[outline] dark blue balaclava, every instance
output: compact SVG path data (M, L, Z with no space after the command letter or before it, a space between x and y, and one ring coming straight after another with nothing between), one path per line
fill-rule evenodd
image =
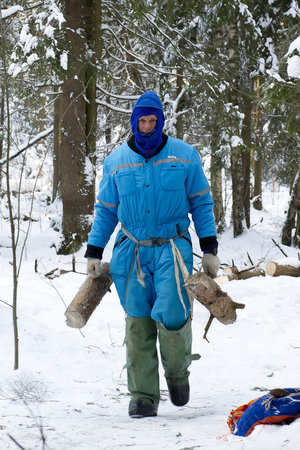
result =
M148 91L141 95L134 105L131 116L131 125L134 136L135 144L143 156L147 158L151 157L159 147L162 141L162 132L164 125L164 120L163 106L159 98L155 92L151 91ZM143 116L151 115L153 114L157 116L157 122L155 128L150 133L146 134L139 132L138 127L138 119Z

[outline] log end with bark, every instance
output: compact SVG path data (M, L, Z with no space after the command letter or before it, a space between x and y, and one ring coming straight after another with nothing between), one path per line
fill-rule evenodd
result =
M88 276L71 302L65 313L66 319L66 323L69 327L76 328L81 328L85 326L89 318L101 301L104 296L109 290L113 281L109 269L109 263L102 263L100 267L101 274L98 278L94 279Z
M227 276L230 280L243 280L259 276L265 276L265 270L257 266L250 267L240 270L239 270L234 266L230 267L228 267L223 270L223 275Z
M300 264L297 266L285 265L279 264L273 261L269 261L266 265L266 273L271 276L276 277L283 275L295 277L300 277Z
M223 292L217 283L202 272L197 272L188 278L185 283L185 286L189 294L207 308L213 317L217 318L220 322L226 325L234 323L236 319L236 309L242 309L246 306L240 303L234 302L227 293Z

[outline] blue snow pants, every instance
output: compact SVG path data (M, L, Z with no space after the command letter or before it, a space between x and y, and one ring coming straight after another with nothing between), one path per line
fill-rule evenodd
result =
M184 309L179 296L175 275L174 259L171 244L167 243L160 246L152 247L139 246L139 253L141 268L145 275L144 282L145 286L142 286L138 279L137 272L137 264L133 265L132 270L130 275L130 269L133 262L135 248L136 244L127 237L124 237L120 245L116 244L110 264L110 269L122 306L127 314L132 317L150 317L154 320L163 324L167 329L174 330L180 329L185 323L190 313L190 305L188 296L183 284L183 278L179 268L181 292L185 307ZM189 273L192 274L192 262L193 260L191 239L188 233L184 237L173 240L179 250L182 256ZM119 241L123 236L121 231Z

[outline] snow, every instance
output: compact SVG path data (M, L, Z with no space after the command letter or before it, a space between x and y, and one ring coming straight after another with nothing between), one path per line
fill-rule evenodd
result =
M63 69L66 70L68 69L68 56L67 52L63 52L60 56L60 64Z
M296 1L297 0L292 0L289 10L286 13L287 16L290 16L294 18L297 17L299 17L300 13L300 10L298 5Z
M6 9L2 9L1 12L1 18L4 19L5 19L15 14L19 11L22 11L23 9L23 7L19 5L15 5L15 6L10 7Z
M298 54L293 55L291 54L295 51L299 54L300 54L300 36L299 36L291 43L288 50L287 55L292 55L288 57L287 62L287 73L289 77L300 79L300 58Z
M138 450L150 449L269 450L285 449L294 450L299 449L300 418L290 425L279 426L275 425L257 426L249 437L243 438L230 435L226 419L232 409L266 393L269 388L299 387L300 349L299 315L300 311L300 279L284 276L273 278L269 276L225 283L222 287L235 301L245 303L245 310L239 310L236 324L225 326L214 320L208 334L209 343L202 339L209 313L200 303L195 302L193 325L193 352L200 353L202 357L191 365L191 400L187 406L179 408L172 405L168 398L166 385L161 367L161 400L158 417L137 420L129 418L127 412L129 399L126 382L124 335L124 316L114 288L105 297L82 331L69 328L65 325L64 311L85 279L84 248L75 255L77 273L70 272L48 279L45 274L55 269L72 270L72 256L58 256L52 246L58 235L50 226L51 221L60 220L60 210L42 203L46 193L41 190L39 200L34 206L34 217L40 220L31 224L31 230L20 275L18 309L20 353L20 370L13 371L13 338L12 315L12 278L11 253L6 211L3 202L0 223L0 343L0 402L1 408L0 431L0 449L15 449L16 445L9 435L26 449L85 450L103 449L112 450L131 448ZM228 209L227 230L219 238L219 255L223 265L235 263L240 269L261 260L261 268L270 260L285 261L284 256L272 240L280 244L280 233L288 200L288 191L280 187L273 193L266 188L263 197L264 210L258 211L252 210L252 227L239 237L233 240ZM281 246L287 255L289 263L298 261L299 249ZM110 260L113 237L104 252L104 260ZM195 252L199 253L197 238L193 237ZM30 197L24 196L22 206L26 208ZM42 448L42 436L46 441ZM195 265L200 260L195 256Z

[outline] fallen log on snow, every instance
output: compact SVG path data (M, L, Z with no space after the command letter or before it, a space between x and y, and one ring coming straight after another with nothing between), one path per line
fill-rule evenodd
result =
M223 275L227 276L229 280L243 280L259 276L265 276L265 270L261 268L256 266L239 270L234 266L230 267L228 267L223 270Z
M271 276L276 277L280 276L281 275L285 275L295 277L300 277L300 266L282 265L277 263L273 261L269 261L266 265L266 273Z
M213 319L213 318L217 318L221 323L226 325L234 323L236 319L236 309L242 309L246 306L240 303L234 302L227 293L223 292L217 283L202 272L197 272L188 278L185 283L185 287L189 295L190 295L197 300L209 310L210 314L210 318L206 326L203 338L207 340L206 335Z
M88 276L73 299L65 312L66 319L66 323L69 327L76 328L81 328L86 325L87 322L91 315L99 304L104 296L109 290L109 289L112 284L112 278L109 269L109 263L102 263L100 267L100 276L94 279Z

